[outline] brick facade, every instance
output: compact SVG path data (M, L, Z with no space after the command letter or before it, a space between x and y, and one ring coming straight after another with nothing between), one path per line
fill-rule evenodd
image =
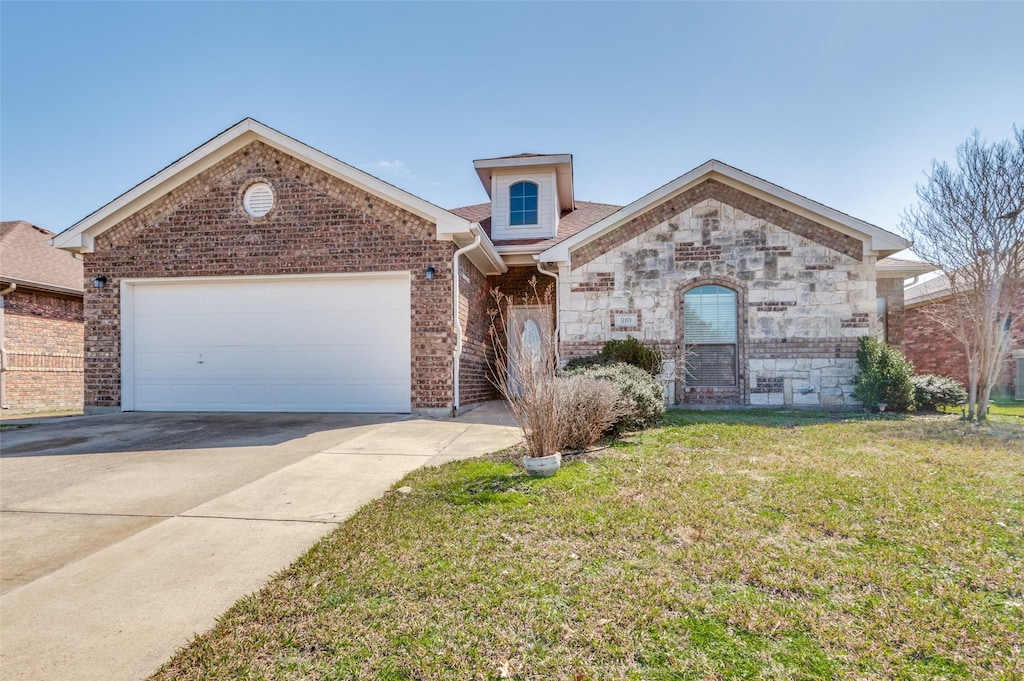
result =
M967 357L962 345L928 313L940 302L932 302L912 306L905 311L905 328L904 352L915 368L915 374L934 374L952 377L967 386ZM1012 330L1011 355L1002 368L994 394L1011 396L1015 394L1016 376L1016 357L1024 356L1024 290L1018 296L1013 306L1014 325Z
M451 407L455 335L452 323L452 242L435 240L435 225L260 142L254 142L97 236L94 253L85 254L86 281L101 275L108 278L105 289L86 288L85 374L86 406L111 407L120 406L120 279L127 278L262 275L411 271L412 405L413 409L441 409ZM255 181L269 182L276 194L275 208L263 218L250 218L241 207L241 195ZM436 269L433 281L426 280L423 274L428 265Z
M490 316L485 312L494 305L488 280L477 268L464 260L460 260L460 319L463 325L463 341L460 361L459 402L462 407L497 398L497 393L491 379L491 366L494 356L490 333Z
M4 363L3 375L5 407L20 410L75 410L83 407L83 303L81 297L20 288L4 296L3 307Z

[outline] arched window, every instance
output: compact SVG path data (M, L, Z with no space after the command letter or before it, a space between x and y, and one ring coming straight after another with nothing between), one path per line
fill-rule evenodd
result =
M531 182L523 181L511 185L509 191L510 204L509 225L513 226L534 225L538 224L538 184Z
M686 351L686 384L692 386L733 386L737 384L737 297L734 291L718 285L703 285L690 290L684 294L684 329L683 340Z

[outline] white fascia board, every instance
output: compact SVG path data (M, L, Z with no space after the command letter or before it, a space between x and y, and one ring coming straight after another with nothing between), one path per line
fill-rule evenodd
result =
M520 266L527 265L531 267L536 265L537 261L534 256L537 254L523 253L504 253L502 256L507 266Z
M918 276L932 272L939 268L935 265L921 261L899 260L895 261L888 259L882 259L877 261L876 266L876 277L881 278L908 278Z
M0 275L0 282L14 284L20 288L25 288L41 290L76 296L80 297L84 295L83 289L79 288L74 288L23 279ZM1 289L5 286L0 286Z
M225 131L119 197L54 238L54 245L63 249L88 252L92 250L92 239L97 235L155 199L171 191L253 141L262 141L317 168L435 224L440 238L442 234L468 232L472 223L437 206L292 138L248 117Z
M508 267L490 239L477 222L473 224L476 229L472 232L461 233L452 236L452 240L459 249L474 242L475 233L479 233L481 238L480 246L465 253L466 257L485 275L494 275L501 274L507 271Z
M541 260L547 262L568 262L572 250L615 229L634 217L708 179L713 179L779 206L861 240L865 245L865 252L884 256L909 247L911 243L904 238L785 189L716 160L710 160L641 198L541 254Z
M480 159L473 162L476 169L513 168L543 165L549 165L570 164L572 161L572 154L553 154L551 155L531 156L507 158Z

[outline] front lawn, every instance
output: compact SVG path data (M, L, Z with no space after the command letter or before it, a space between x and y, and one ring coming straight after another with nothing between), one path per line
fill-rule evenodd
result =
M1007 422L975 427L950 416L834 420L820 413L758 412L669 412L666 425L569 464L552 479L533 480L500 456L417 471L402 481L413 493L393 492L362 510L257 594L235 604L213 631L196 639L155 676L161 679L492 679L874 679L1024 679L1024 428Z
M1011 398L1003 397L993 399L990 405L989 415L1007 418L1017 417L1024 420L1024 401L1016 400Z

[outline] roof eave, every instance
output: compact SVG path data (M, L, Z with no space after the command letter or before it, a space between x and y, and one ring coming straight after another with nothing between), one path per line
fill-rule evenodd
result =
M478 247L466 252L466 256L485 276L497 275L506 272L508 268L502 257L486 233L478 223L473 223L469 231L452 236L453 242L460 248L472 243L475 235L479 234L481 241Z
M0 284L14 284L18 287L45 291L80 297L84 295L83 289L79 288L75 288L16 278L0 275ZM0 286L1 289L6 286Z

